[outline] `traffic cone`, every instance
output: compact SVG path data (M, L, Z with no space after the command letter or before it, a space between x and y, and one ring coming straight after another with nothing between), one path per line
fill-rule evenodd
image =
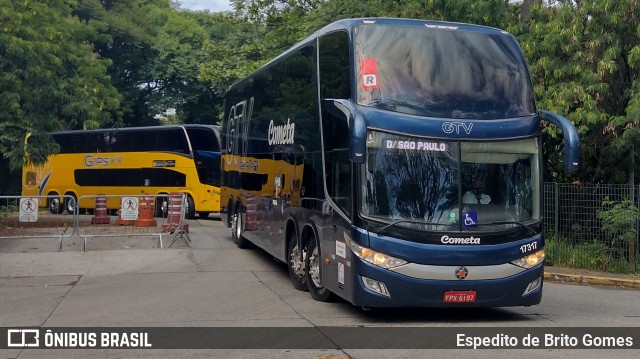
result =
M135 227L155 227L157 223L155 219L154 220L155 204L154 206L155 201L153 197L147 197L145 196L140 199L138 219L135 222Z
M98 195L96 198L96 202L95 206L94 215L91 222L93 224L110 224L110 217L108 214L106 203L106 197L103 195Z

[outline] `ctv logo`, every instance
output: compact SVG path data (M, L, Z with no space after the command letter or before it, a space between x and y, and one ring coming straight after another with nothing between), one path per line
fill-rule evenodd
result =
M12 348L20 348L39 347L39 343L40 333L39 329L7 329L7 347Z
M442 129L444 133L450 134L452 133L459 134L462 132L466 133L467 135L471 134L472 129L473 127L473 123L457 122L446 122L442 124Z

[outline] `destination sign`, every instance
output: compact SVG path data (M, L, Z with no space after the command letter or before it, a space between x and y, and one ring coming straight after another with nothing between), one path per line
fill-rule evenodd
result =
M438 142L412 141L404 141L390 140L386 140L386 149L412 150L423 151L444 152L448 150L448 143Z

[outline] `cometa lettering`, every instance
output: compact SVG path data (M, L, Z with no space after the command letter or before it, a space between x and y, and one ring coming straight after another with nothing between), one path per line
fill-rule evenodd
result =
M290 123L290 119L287 119L287 123L284 125L275 125L273 120L270 121L268 133L268 145L294 144L295 127L295 123Z
M472 237L450 237L445 235L441 237L441 242L444 244L480 244L480 238L471 236Z

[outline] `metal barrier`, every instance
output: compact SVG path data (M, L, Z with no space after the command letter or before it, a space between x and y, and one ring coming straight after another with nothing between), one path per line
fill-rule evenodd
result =
M77 235L83 239L83 250L87 251L87 239L101 237L158 236L158 247L164 250L163 235L171 235L171 246L181 237L189 246L188 225L184 224L185 217L186 195L179 193L175 193L171 202L169 195L150 195L146 194L130 195L88 195L77 198L71 195L61 196L0 196L0 239L39 238L58 238L58 250L62 250L63 239ZM169 211L174 212L169 217Z
M169 197L167 216L167 224L163 225L162 228L163 232L172 233L172 241L169 247L170 247L175 243L178 238L183 239L186 245L189 246L190 238L188 234L189 229L188 224L184 224L184 221L186 213L186 195L179 193L171 193Z
M180 194L182 199L181 206L182 215L176 226L168 226L167 218L170 199L169 195L153 195L144 194L140 195L92 195L82 196L77 199L79 205L76 209L75 231L83 240L84 250L87 251L87 239L99 237L140 236L158 236L158 248L163 249L163 235L173 234L175 231L169 231L166 227L179 228L184 227L184 205L186 198L185 194ZM94 207L93 216L79 214L79 208L90 208Z
M76 215L70 213L64 208L75 208L75 198L71 196L58 196L50 195L48 196L0 196L0 239L35 238L58 238L58 249L62 249L62 239L73 236L75 232Z

